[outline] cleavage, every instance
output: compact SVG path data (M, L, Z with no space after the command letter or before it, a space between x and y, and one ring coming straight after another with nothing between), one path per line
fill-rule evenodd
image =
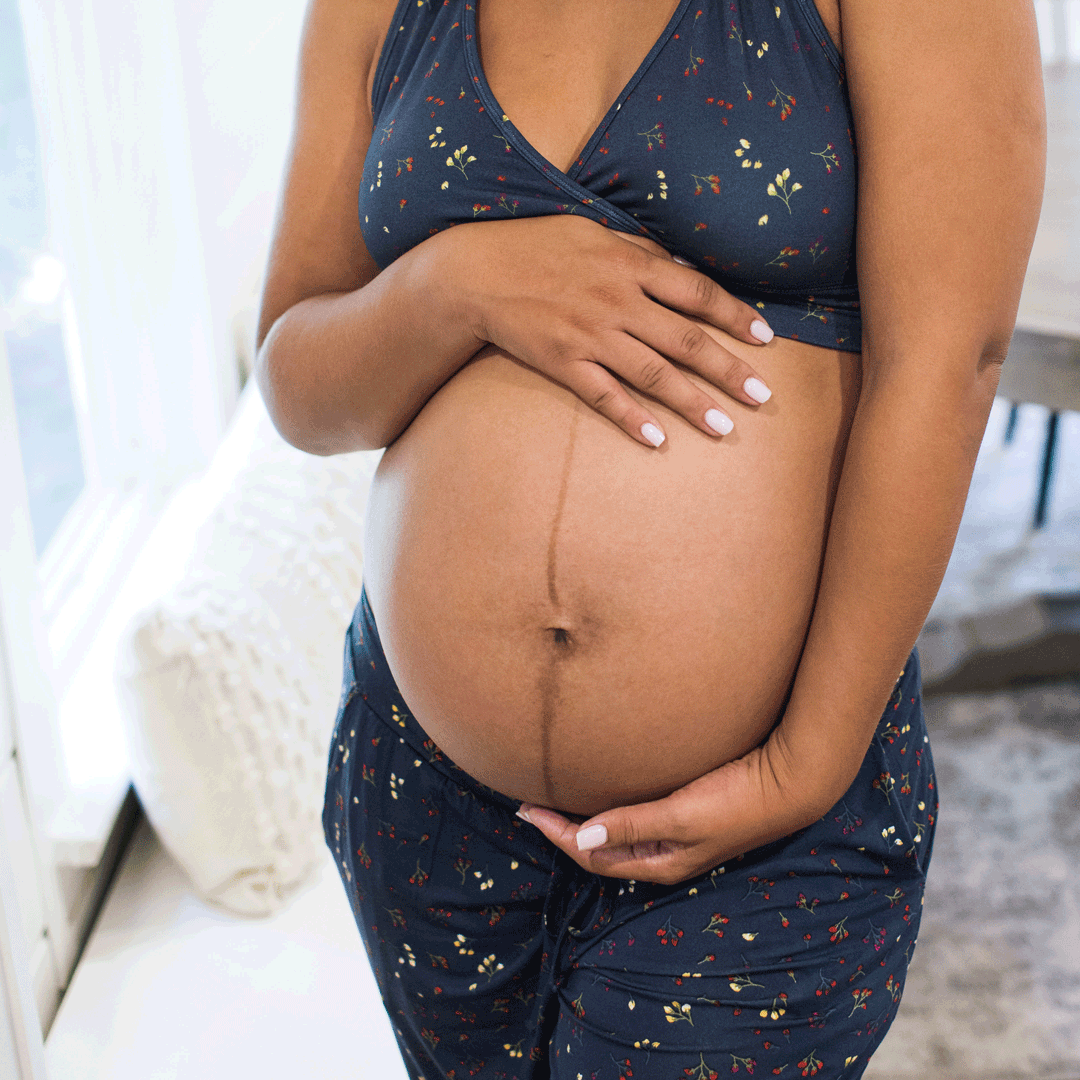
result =
M526 4L513 0L475 0L479 53L486 81L505 114L534 149L564 173L569 172L608 112L663 33L679 5L679 0L542 0Z

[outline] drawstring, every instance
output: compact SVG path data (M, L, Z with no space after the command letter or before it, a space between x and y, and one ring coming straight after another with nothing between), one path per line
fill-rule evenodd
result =
M556 852L550 888L544 910L544 926L546 938L550 943L550 969L553 984L557 987L561 984L564 967L563 953L569 937L579 937L587 928L576 924L580 916L603 898L606 892L604 879L583 869L561 852Z

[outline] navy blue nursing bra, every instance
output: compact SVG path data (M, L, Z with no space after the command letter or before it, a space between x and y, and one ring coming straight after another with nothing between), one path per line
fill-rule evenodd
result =
M400 0L377 66L373 91L374 133L364 166L358 205L365 244L380 268L441 229L466 221L563 213L581 213L615 230L647 236L694 265L739 298L757 307L778 335L845 351L861 350L861 327L855 257L856 163L851 110L840 58L811 0L682 0L664 31L566 174L540 155L505 116L485 80L477 45L475 6L465 0Z

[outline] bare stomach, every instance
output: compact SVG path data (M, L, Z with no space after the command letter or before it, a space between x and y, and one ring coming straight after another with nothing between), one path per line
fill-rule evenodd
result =
M777 721L797 664L813 608L831 507L859 385L859 357L778 338L762 350L709 330L756 367L775 393L756 411L719 396L737 425L730 436L714 439L650 401L669 438L659 451L638 444L563 388L490 346L441 387L383 457L371 488L365 540L365 584L390 669L415 719L451 759L483 783L515 798L582 814L663 795L758 745Z

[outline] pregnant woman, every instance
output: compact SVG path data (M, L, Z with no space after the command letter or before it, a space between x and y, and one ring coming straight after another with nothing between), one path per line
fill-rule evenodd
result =
M860 0L312 0L302 47L296 132L263 296L258 379L277 427L292 444L319 455L386 447L369 495L363 593L347 635L345 682L331 750L323 823L412 1078L714 1078L722 1072L857 1078L894 1017L916 936L937 804L913 645L944 571L1010 336L1041 197L1044 144L1040 64L1031 0L889 4Z

